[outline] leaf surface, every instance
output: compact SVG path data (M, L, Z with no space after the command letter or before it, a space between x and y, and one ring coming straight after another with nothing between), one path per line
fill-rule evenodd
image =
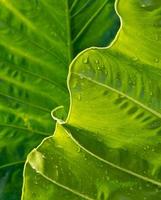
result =
M124 199L133 200L140 199L138 200L149 199L160 199L161 191L157 183L146 180L146 177L136 176L121 168L99 157L86 149L79 144L63 126L59 125L58 124L54 137L52 136L44 140L43 143L29 154L25 170L25 179L22 199L25 200L31 199L40 200L47 198L49 200L56 199L62 199L66 200L70 199L75 200L104 200L113 199L117 200Z
M123 0L117 2L117 10L122 19L122 26L118 35L113 45L108 48L92 48L83 52L73 61L71 66L68 80L71 98L70 111L66 123L62 125L65 134L63 134L59 127L56 131L56 135L46 140L34 151L30 155L26 164L25 174L24 191L23 199L27 200L28 195L31 195L31 189L36 185L33 178L37 171L45 184L44 188L48 187L48 180L52 186L50 199L54 198L58 200L57 195L64 195L64 199L81 199L118 200L123 199L130 200L143 199L148 200L161 199L161 147L161 83L160 79L161 73L160 63L161 59L160 49L161 45L160 34L160 20L161 2L156 0L149 1L137 0L129 0L125 5ZM48 155L52 154L53 161L48 162L49 156L41 162L42 168L38 168L36 159L37 151ZM39 194L39 190L44 194L39 183L33 191L35 194L35 198L40 199ZM58 166L61 176L57 177L52 171ZM69 189L77 193L77 197L72 196L73 194ZM53 148L50 151L50 143ZM72 175L68 178L68 173ZM55 145L52 145L52 140Z
M21 190L23 164L29 151L38 144L45 137L52 134L54 127L54 123L50 116L51 110L59 105L63 105L67 113L69 97L66 85L66 81L68 66L72 58L81 50L92 45L102 46L110 42L118 29L119 21L114 11L113 0L109 1L105 0L95 1L67 1L62 0L58 1L48 0L18 0L14 1L4 0L0 0L0 130L0 183L1 187L0 192L0 199L15 200L19 199ZM105 24L103 29L97 27L102 24ZM107 22L110 16L110 23Z

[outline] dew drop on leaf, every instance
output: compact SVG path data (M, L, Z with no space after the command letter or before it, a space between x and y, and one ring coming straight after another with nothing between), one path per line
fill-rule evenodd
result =
M141 7L144 8L153 6L153 1L155 0L141 0Z
M42 154L42 158L45 159L46 157L46 156Z
M80 147L78 147L77 150L78 154L80 151Z
M87 64L88 62L88 57L83 59L83 64Z
M81 98L81 94L78 94L78 99L80 102Z
M150 184L148 183L147 182L146 187L150 187Z
M139 190L142 190L142 188L143 187L139 186Z
M84 75L82 74L80 74L80 78L83 79L84 77Z
M96 59L95 62L97 64L99 64L99 60Z
M155 63L158 63L160 61L158 60L160 59L156 58L154 59Z
M134 61L136 62L138 59L138 57L134 57L133 60Z
M106 71L104 72L106 76L108 75L108 71Z
M103 71L105 68L105 66L103 65L101 67Z
M141 6L142 8L146 7L146 4L142 3Z
M102 142L102 138L99 137L98 140L100 142Z
M142 148L146 151L146 147Z

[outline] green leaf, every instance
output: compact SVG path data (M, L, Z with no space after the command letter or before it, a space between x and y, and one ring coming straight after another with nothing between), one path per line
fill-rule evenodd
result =
M90 200L106 200L110 199L115 200L128 199L126 200L160 199L161 191L156 181L152 182L147 178L140 175L136 176L136 175L97 156L80 145L62 125L58 125L54 136L44 140L43 143L29 154L25 170L25 174L23 193L22 200L28 200L33 199L38 200L42 200L46 199L50 200L54 199L57 200L61 199L66 200L81 200L85 199Z
M48 199L78 199L121 200L150 200L161 199L161 108L161 69L160 65L161 59L160 20L161 2L156 0L147 1L141 0L129 0L125 5L123 0L117 1L117 9L122 18L122 26L114 43L108 48L92 48L81 53L72 63L69 74L69 86L71 98L70 111L66 123L58 126L54 136L46 140L36 149L29 156L26 165L24 176L23 200L34 198L38 200L45 198L47 193L43 191L49 190ZM44 155L44 158L40 159L39 155Z
M0 130L0 199L7 200L16 200L20 198L23 164L29 151L38 144L45 137L53 133L54 125L50 115L52 109L59 105L63 105L67 114L69 97L66 85L66 81L68 66L72 58L81 50L92 45L104 46L111 41L117 31L119 24L119 20L114 11L114 0L86 1L85 0L79 1L67 1L61 0L57 1L49 0L17 0L13 1L5 0L0 0Z

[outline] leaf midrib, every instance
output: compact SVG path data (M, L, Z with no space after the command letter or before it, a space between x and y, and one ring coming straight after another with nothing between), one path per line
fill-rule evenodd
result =
M70 133L64 128L65 131L74 143L79 146L79 148L83 150L92 156L104 163L114 168L124 172L128 174L138 178L147 182L149 182L153 184L153 185L157 185L157 186L161 187L161 182L159 182L147 177L134 172L125 168L119 166L115 164L100 157L90 151L84 147L76 140L74 138L71 133Z
M36 173L37 173L50 182L56 185L61 188L63 188L63 189L68 191L69 192L74 194L84 199L89 200L96 200L89 197L86 195L80 193L62 184L57 182L58 181L55 181L44 174L39 171L36 171Z
M125 173L133 176L146 182L148 182L156 186L157 186L161 187L161 182L156 181L152 179L136 173L130 170L128 170L115 164L104 159L96 155L82 146L77 140L75 140L71 133L67 132L69 131L64 128L63 126L64 130L68 136L77 146L88 154L100 161L116 169ZM81 193L74 190L52 179L47 176L41 172L37 170L32 168L37 173L38 173L44 178L54 184L78 196L87 200L96 200L94 199L93 199L84 194L81 194ZM54 136L49 136L49 137L43 140L41 144L41 145L48 139L53 137ZM26 163L30 163L29 158L29 154ZM37 149L40 147L38 146L36 149ZM31 167L33 166L31 165L30 165ZM23 191L25 191L24 189ZM24 195L24 192L23 193Z
M101 83L96 80L92 79L92 78L80 73L72 72L70 73L78 76L79 76L81 80L83 78L89 81L98 85L106 88L122 96L123 96L129 100L136 104L140 107L149 112L155 116L161 119L161 114L155 110L151 108L150 108L139 101L128 95L118 90L117 89L103 83Z

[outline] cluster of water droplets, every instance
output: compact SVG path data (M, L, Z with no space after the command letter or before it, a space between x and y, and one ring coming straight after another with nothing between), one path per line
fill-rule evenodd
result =
M141 8L143 8L149 11L153 11L151 10L158 8L159 5L161 5L159 2L160 1L154 0L140 0L140 4Z
M75 72L74 78L70 78L72 79L70 84L74 92L77 93L77 98L80 102L82 99L82 94L84 90L88 87L88 83L91 84L96 84L93 82L104 83L105 83L106 78L107 80L108 73L102 60L103 59L97 58L96 57L96 56L83 55L81 63L76 63L75 66L78 69L74 70L74 74ZM81 65L81 69L80 67Z
M101 58L97 58L97 56L98 55L94 56L88 57L90 56L84 57L82 61L83 65L85 64L84 68L85 76L86 76L90 79L92 79L96 80L96 79L103 82L107 75L107 70L106 72L105 66L102 59Z
M153 5L153 0L141 0L141 7L144 8L148 7Z

